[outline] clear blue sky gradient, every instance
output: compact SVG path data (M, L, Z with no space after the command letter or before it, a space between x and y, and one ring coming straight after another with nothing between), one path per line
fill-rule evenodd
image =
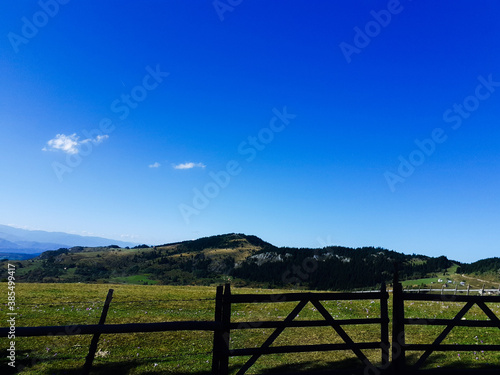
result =
M213 1L22 1L0 4L0 223L22 227L94 235L151 244L157 244L231 232L254 234L278 246L317 247L328 245L372 246L467 261L500 255L500 82L500 4L496 1L280 1L220 0L215 8ZM67 151L53 147L58 136L67 142ZM287 107L284 122L275 116ZM422 150L415 144L433 138Z

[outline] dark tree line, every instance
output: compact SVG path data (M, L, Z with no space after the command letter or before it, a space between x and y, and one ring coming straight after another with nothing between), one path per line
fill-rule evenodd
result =
M330 290L346 290L369 287L375 287L384 282L390 283L397 264L401 279L420 277L433 272L439 272L451 266L451 262L446 257L432 258L427 257L419 262L412 262L413 256L398 253L378 248L368 247L355 249L340 247L331 247L323 249L303 249L283 248L277 249L274 253L281 256L281 261L269 261L259 265L255 258L247 260L234 270L233 276L243 279L258 282L265 282L275 286L304 286L311 289Z

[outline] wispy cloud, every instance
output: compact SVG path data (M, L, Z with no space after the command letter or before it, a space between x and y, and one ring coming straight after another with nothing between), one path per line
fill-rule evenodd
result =
M151 164L150 163L149 168L158 168L162 165L158 162L153 163L155 164Z
M48 141L47 144L48 147L44 147L42 151L55 151L59 150L65 152L69 154L78 154L78 138L76 133L71 135L67 136L63 134L57 134L56 137Z
M92 139L89 138L84 140L79 143L83 143L92 142L96 145L101 143L105 140L109 138L109 136L107 135L98 135L96 138Z
M176 169L180 169L182 170L185 169L199 168L203 168L207 167L202 163L199 163L187 162L186 163L182 163L177 165L172 166Z
M47 146L42 149L44 151L60 151L64 152L68 154L78 154L80 150L79 147L83 144L91 142L95 145L102 143L104 140L110 137L107 135L98 135L93 139L89 138L82 140L75 133L70 135L58 134L52 139L47 142Z

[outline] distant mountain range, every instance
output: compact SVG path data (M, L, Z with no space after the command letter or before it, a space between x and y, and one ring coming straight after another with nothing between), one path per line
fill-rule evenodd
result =
M115 245L122 247L134 246L138 243L127 242L97 237L83 236L59 232L50 232L38 230L27 230L4 225L0 225L0 256L7 257L6 254L39 254L47 250L56 250L60 248L67 248L76 246L93 247Z

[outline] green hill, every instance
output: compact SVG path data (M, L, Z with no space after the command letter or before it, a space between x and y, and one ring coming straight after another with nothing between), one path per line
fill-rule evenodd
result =
M151 247L144 245L137 246L133 248L120 248L116 246L100 247L83 247L63 248L53 251L47 251L33 259L15 262L18 268L16 273L18 280L28 282L114 282L164 284L174 284L178 285L191 284L208 284L219 281L226 275L230 274L235 262L245 259L260 250L274 247L254 236L248 236L237 234L229 234Z

